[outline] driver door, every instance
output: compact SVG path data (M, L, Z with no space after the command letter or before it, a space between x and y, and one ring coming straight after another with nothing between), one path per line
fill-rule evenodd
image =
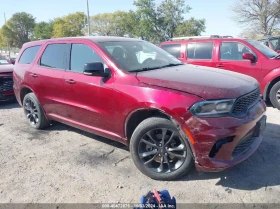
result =
M103 77L89 76L83 74L84 66L86 63L99 62L103 63L106 67L105 61L98 52L93 43L76 41L71 43L71 47L69 55L70 57L69 69L65 72L65 95L67 107L68 118L79 125L93 127L100 130L108 129L113 126L114 119L112 118L114 115L114 103L113 99L114 93L114 77L112 74L111 78L105 80Z
M219 52L218 62L216 63L216 67L219 68L244 74L248 75L257 79L260 83L261 79L261 64L257 56L254 52L250 47L245 45L242 43L234 41L224 41L220 43ZM253 53L256 57L256 62L251 62L250 60L246 60L242 58L243 53L247 53L245 52Z

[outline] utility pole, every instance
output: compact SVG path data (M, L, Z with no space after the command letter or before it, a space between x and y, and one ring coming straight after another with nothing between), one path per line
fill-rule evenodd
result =
M90 36L90 20L89 11L89 7L88 0L87 1L87 13L88 27L88 36Z
M9 61L11 59L10 54L10 50L9 41L7 40L8 51L9 57ZM6 24L6 16L4 12L4 18Z

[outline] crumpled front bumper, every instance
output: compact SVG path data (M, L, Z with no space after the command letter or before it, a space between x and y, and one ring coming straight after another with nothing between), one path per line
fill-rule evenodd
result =
M221 171L231 167L245 160L255 152L261 143L262 139L262 133L265 127L261 127L261 131L258 131L257 135L255 134L258 121L266 119L264 115L266 110L265 102L261 100L249 109L246 116L242 118L227 117L213 118L199 118L195 117L190 114L185 117L185 122L181 127L188 137L188 138L192 137L190 144L194 157L197 170L213 172ZM236 152L239 147L247 144L243 141L250 140L246 147L242 149L240 153ZM222 146L216 146L221 141L228 140L227 142L223 142ZM216 152L213 155L213 148ZM191 134L191 136L187 135ZM219 147L219 149L215 148Z

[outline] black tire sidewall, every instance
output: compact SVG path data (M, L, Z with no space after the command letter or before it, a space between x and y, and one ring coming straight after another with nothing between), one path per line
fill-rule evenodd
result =
M276 96L277 92L280 88L280 81L275 84L273 86L270 91L270 95L268 96L270 96L270 100L273 106L278 109L280 110L280 103L277 101Z
M31 126L37 129L41 129L45 124L44 124L46 120L46 119L43 112L40 104L39 103L39 102L34 93L30 93L26 95L23 100L23 105L24 105L26 100L28 99L32 100L32 101L36 107L36 108L38 111L38 118L39 122L34 126L34 125L30 123L25 112L25 111L24 109L24 114L27 121Z
M187 156L184 163L183 164L179 169L173 172L169 173L157 173L148 169L144 164L143 166L141 159L139 158L138 151L138 146L143 135L147 133L148 131L159 128L167 128L174 131L175 132L177 132L179 137L181 137L178 131L175 126L174 126L170 120L164 118L152 117L154 118L149 118L140 123L133 133L130 143L130 150L133 161L137 168L144 174L155 180L173 180L178 178L185 174L192 168L193 164L193 159L190 147L186 139L183 139L187 148Z

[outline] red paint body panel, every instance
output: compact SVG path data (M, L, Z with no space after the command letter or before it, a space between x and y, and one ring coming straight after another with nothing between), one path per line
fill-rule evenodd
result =
M164 45L177 44L182 44L181 53L184 58L178 58L183 62L196 65L204 66L221 68L222 69L245 74L254 78L260 83L261 93L265 96L263 100L266 100L269 93L267 88L270 83L275 79L280 80L280 71L278 70L280 67L280 59L271 59L267 57L258 50L243 39L227 38L222 38L218 39L205 39L187 40L169 41L161 43L160 46ZM242 44L246 46L250 49L255 53L257 57L257 61L252 63L251 61L247 60L220 60L220 47L222 42L237 42ZM210 42L214 44L213 52L211 60L200 60L188 59L186 51L187 45L190 43L199 43L202 42Z
M226 152L221 149L217 155L217 159L210 159L208 156L212 146L218 139L232 134L237 135L227 150L231 151L240 139L252 130L258 120L265 114L265 104L261 100L253 107L249 111L245 117L239 119L232 117L200 119L192 115L189 110L192 105L200 101L214 99L237 98L258 88L258 82L254 79L247 76L230 72L226 72L211 68L197 67L190 65L138 73L130 73L120 69L99 45L95 38L80 38L54 39L43 41L32 42L24 45L20 53L19 60L23 51L30 46L42 45L33 63L29 65L15 64L14 79L15 83L14 88L18 102L22 105L21 91L27 88L35 93L48 118L115 140L127 145L129 141L126 134L127 122L132 115L139 110L158 110L166 114L179 125L179 129L183 130L188 129L193 135L195 143L191 145L198 167L204 170L218 170L222 168L231 166L247 158L247 155L233 160L229 158L230 152ZM42 67L37 64L44 50L49 43L77 43L84 44L94 49L111 71L111 77L107 79L100 77L88 76L66 70L54 70ZM224 82L214 80L218 75ZM203 75L208 79L202 79Z

